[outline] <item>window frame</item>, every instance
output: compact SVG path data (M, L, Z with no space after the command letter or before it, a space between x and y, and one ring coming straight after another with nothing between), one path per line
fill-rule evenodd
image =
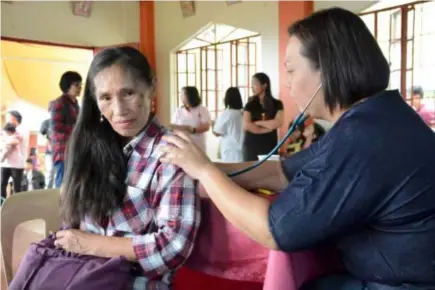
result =
M176 97L176 106L180 107L180 75L186 74L186 85L194 85L197 87L203 100L203 105L209 108L209 102L214 102L214 110L209 110L212 118L216 118L221 110L219 104L221 100L220 95L223 95L226 88L220 88L220 82L219 73L224 74L227 68L230 74L230 84L242 90L245 97L243 101L246 103L251 85L251 76L257 71L258 65L258 50L257 43L260 39L260 34L253 34L242 38L208 44L183 50L179 50L175 52L176 68L175 73ZM183 54L187 55L190 53L195 55L195 72L190 72L189 67L188 59L186 56L186 67L185 71L179 71L179 56ZM230 57L230 61L229 66L224 63L223 58L223 45L229 45ZM241 45L246 45L246 63L239 63L239 50ZM207 53L211 50L214 55L214 67L209 69ZM246 78L247 81L239 84L239 72L240 67L245 70ZM196 84L191 84L188 81L188 74L195 74ZM214 87L209 86L209 75L214 73ZM219 57L222 57L221 66L219 69ZM222 56L219 56L219 51L222 51ZM207 56L203 59L204 52ZM235 54L235 60L232 59ZM252 59L252 53L254 54ZM251 60L254 60L253 64Z

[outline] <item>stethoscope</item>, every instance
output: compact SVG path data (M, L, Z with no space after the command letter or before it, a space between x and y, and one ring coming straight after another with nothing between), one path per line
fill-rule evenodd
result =
M305 115L305 113L320 90L322 86L321 82L318 87L303 110L298 115L295 119L291 126L286 133L283 138L275 147L275 148L270 151L264 159L260 160L254 164L250 166L239 171L233 172L228 174L229 177L234 177L243 174L252 170L256 168L269 159L284 143L294 131L297 127L299 125L304 123L308 116L309 115Z

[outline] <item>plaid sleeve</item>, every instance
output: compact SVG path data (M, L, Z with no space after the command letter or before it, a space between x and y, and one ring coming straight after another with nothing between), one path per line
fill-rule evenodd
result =
M179 168L171 165L161 164L157 169L157 171L151 183L151 206L154 212L154 221L157 227L154 232L147 234L133 237L133 247L138 260L144 271L144 274L151 279L177 269L184 263L192 251L195 239L200 222L200 211L199 209L200 201L196 191L196 182L189 177Z
M61 100L57 100L50 108L51 116L50 121L50 125L52 132L52 137L53 141L63 141L65 129L65 111L64 107L65 105Z
M50 123L51 132L50 137L51 148L53 152L53 158L54 162L60 160L64 160L64 154L66 149L67 139L69 135L68 132L68 126L66 123L66 115L67 105L61 100L63 99L59 99L51 104L50 110L51 114Z

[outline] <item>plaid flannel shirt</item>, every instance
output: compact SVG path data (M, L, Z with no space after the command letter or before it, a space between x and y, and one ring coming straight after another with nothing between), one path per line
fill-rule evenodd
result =
M53 162L61 161L65 161L65 153L68 141L75 125L79 111L78 102L71 100L67 95L63 95L52 102L50 106L50 112L51 116L50 121L51 134L50 138L53 157Z
M149 290L160 289L170 289L173 274L186 260L192 251L196 234L200 223L200 201L196 189L196 182L177 167L159 162L157 147L164 144L160 137L168 133L154 118L147 127L124 148L124 153L128 158L128 165L126 181L127 191L122 207L116 210L108 220L106 228L87 219L82 222L81 229L86 231L108 236L114 236L129 237L133 239L133 247L142 270L140 275L135 277L133 289Z

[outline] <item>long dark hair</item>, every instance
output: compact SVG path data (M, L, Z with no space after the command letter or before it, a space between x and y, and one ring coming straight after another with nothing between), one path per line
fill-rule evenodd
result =
M97 54L91 64L87 78L86 85L80 115L71 136L68 146L68 155L66 161L66 171L61 192L61 215L66 225L72 227L78 227L84 218L88 217L93 221L99 223L116 209L121 206L126 192L125 178L126 174L126 161L122 151L123 141L122 137L115 132L107 120L101 118L101 113L98 107L95 93L94 80L98 73L105 69L114 65L119 65L136 80L152 86L153 76L148 60L136 49L129 47L107 48Z
M260 84L262 85L266 85L264 95L264 108L267 113L268 117L273 118L276 116L274 115L275 109L275 105L271 90L271 84L270 79L267 74L261 72L253 75L253 78L257 79ZM252 96L252 100L258 101L259 103L259 96Z

